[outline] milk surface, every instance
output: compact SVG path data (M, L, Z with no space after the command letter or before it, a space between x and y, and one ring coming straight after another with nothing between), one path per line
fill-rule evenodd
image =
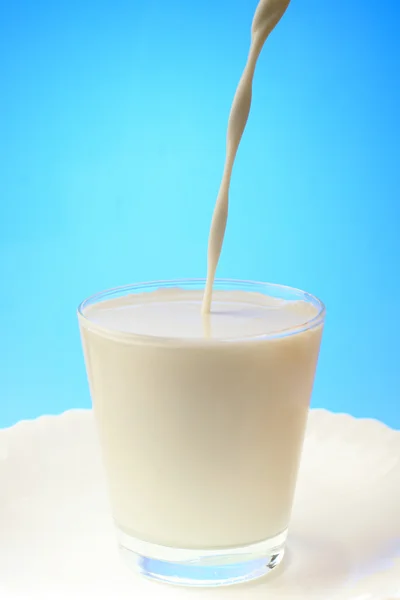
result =
M204 338L204 317L201 313L201 307L203 292L172 288L167 288L151 292L127 295L108 301L104 301L89 308L86 313L93 323L116 333L120 332L179 340ZM317 315L318 308L305 300L289 301L257 293L241 291L214 291L213 310L206 323L210 326L210 339L223 341L247 339L271 335L300 327Z

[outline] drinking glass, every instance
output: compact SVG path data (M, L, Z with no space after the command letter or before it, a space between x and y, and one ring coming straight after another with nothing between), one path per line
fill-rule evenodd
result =
M195 338L166 336L160 322L160 332L147 333L143 324L138 332L125 324L122 312L115 316L115 323L105 325L99 314L117 300L131 297L178 288L193 292L200 311L205 280L182 280L131 285L98 293L81 303L78 314L89 383L115 526L121 551L132 566L148 577L177 584L203 586L225 585L249 580L267 573L281 562L284 552L325 314L324 306L317 298L303 291L275 284L230 280L215 280L212 310L218 313L219 292L245 293L261 306L266 297L289 302L301 301L308 304L310 317L299 325L259 335L220 338L212 336L214 314L208 315L208 333ZM168 329L173 329L173 318L166 311Z

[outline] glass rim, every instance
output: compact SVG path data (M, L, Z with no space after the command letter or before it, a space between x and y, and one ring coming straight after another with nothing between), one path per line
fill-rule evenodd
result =
M235 343L253 342L290 336L315 328L324 322L326 311L324 303L316 296L301 289L282 284L252 280L246 280L227 278L215 278L214 287L219 285L236 287L263 287L282 291L282 293L291 294L308 303L312 304L318 308L317 314L300 325L279 330L275 332L246 337L222 339L208 338L175 338L115 330L100 325L84 314L85 308L107 299L109 296L122 295L130 291L162 288L173 286L177 287L181 286L200 285L206 286L206 278L181 278L166 280L154 280L129 284L106 289L91 295L84 299L78 306L77 311L79 319L85 323L94 325L96 330L109 336L114 334L121 340L156 343L182 342L186 345L195 344L207 344L214 345L220 343L224 344Z

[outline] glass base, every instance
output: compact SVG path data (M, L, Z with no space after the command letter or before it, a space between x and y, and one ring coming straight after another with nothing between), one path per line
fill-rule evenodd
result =
M133 538L118 530L118 539L121 553L123 558L130 568L151 579L176 585L206 587L223 586L246 582L263 576L279 565L283 558L287 531L267 540L247 546L214 550L187 550L156 545Z

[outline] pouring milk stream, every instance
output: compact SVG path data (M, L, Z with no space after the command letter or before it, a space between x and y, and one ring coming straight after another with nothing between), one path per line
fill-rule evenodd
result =
M212 290L225 232L228 213L229 189L233 165L242 135L246 126L251 104L253 78L258 57L267 38L285 12L290 0L260 0L254 16L251 31L251 43L246 65L236 91L233 102L228 122L227 135L226 159L221 183L216 202L209 235L207 281L203 300L202 309L203 314L207 314L211 311Z

